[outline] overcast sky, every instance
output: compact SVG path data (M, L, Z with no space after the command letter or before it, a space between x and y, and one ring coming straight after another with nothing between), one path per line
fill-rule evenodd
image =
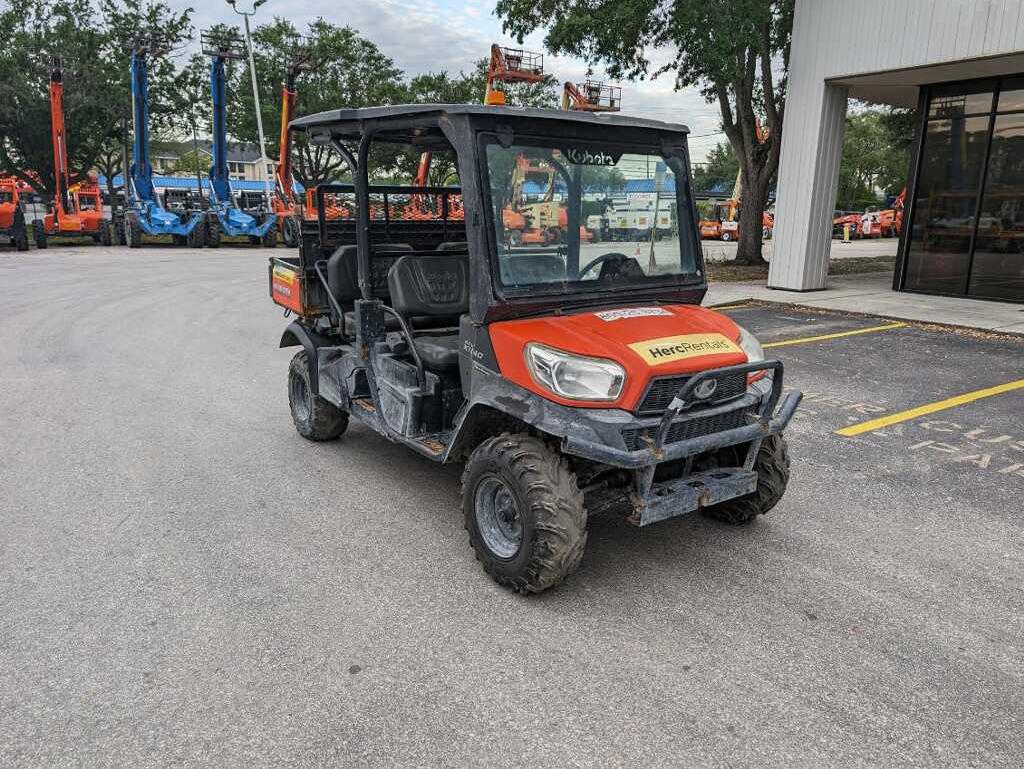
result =
M475 61L488 55L491 42L514 44L514 40L502 33L500 21L493 15L494 0L364 0L360 2L317 0L294 2L287 0L267 0L256 18L268 20L275 15L288 17L300 30L319 15L334 24L351 26L371 40L409 76L423 72L445 70L454 73L471 70ZM697 161L724 136L718 134L720 118L716 105L708 105L697 91L674 92L669 76L639 83L623 83L623 113L682 123L690 127L693 160ZM194 7L193 21L198 30L216 22L240 22L224 0L167 0L175 8ZM569 58L545 56L545 69L561 81L583 79L587 68L585 62ZM525 48L543 52L542 35L538 34L524 43ZM594 75L603 80L605 74L598 70ZM238 0L248 8L252 0Z

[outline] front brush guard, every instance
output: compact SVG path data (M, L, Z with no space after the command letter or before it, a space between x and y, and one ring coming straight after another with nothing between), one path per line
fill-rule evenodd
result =
M754 465L762 441L767 436L781 433L788 424L802 399L802 393L796 391L788 393L776 413L783 387L783 364L778 359L703 371L691 376L674 397L662 418L649 448L632 454L649 456L652 462L635 466L633 502L635 513L629 520L641 526L674 517L754 492L758 478ZM756 414L749 415L750 423L741 427L671 443L666 449L665 443L671 426L680 416L700 403L692 396L702 382L728 375L747 375L760 371L771 372L771 391L762 401ZM695 456L730 446L745 443L749 444L742 467L726 467L698 473L691 473L691 463ZM689 460L681 478L655 484L654 477L658 463L684 458Z

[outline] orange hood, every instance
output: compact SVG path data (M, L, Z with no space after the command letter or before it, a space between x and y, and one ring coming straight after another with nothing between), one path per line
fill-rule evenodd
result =
M739 327L728 317L703 307L688 305L604 309L575 314L494 323L490 327L491 342L503 375L524 387L556 402L579 406L581 402L561 399L535 383L525 363L524 348L531 341L576 354L613 360L624 367L628 379L617 401L590 405L613 408L633 408L642 395L651 377L700 371L747 362L747 357L738 346Z

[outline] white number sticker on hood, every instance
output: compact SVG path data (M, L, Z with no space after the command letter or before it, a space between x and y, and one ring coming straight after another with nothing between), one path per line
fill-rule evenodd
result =
M609 322L622 319L653 316L672 316L672 313L660 307L640 307L636 308L626 308L614 310L595 312L596 316L604 321Z

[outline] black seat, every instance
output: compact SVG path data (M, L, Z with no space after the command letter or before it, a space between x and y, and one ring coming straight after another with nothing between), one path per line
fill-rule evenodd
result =
M339 246L328 260L327 273L329 287L337 300L344 305L361 297L358 280L357 246L353 245ZM387 296L387 277L389 269L402 254L413 250L410 245L402 243L384 243L371 245L371 281L373 294L377 296Z
M403 256L394 263L387 276L392 306L404 318L420 317L440 319L451 325L457 325L459 316L468 311L469 297L469 262L467 256L451 254ZM452 371L458 369L458 333L416 336L413 341L425 367L435 371Z
M465 241L447 241L439 244L435 250L439 252L468 252L468 243Z

